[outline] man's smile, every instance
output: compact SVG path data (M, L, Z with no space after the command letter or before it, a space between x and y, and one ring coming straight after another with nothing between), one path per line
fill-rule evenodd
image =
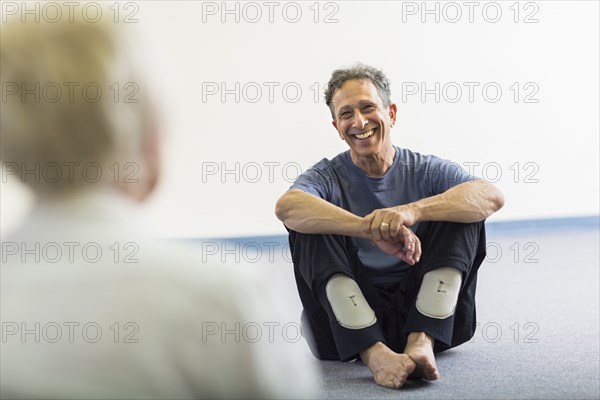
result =
M375 134L376 128L373 128L369 130L361 133L351 135L354 139L359 140L365 140L369 138Z

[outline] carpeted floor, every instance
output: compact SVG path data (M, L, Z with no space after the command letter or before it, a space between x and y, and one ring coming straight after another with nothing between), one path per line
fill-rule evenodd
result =
M323 386L323 398L334 399L410 399L600 399L599 276L599 230L584 230L539 234L488 234L488 257L480 272L477 297L479 327L471 342L436 356L442 378L436 382L410 381L399 391L382 388L374 384L369 370L363 363L320 362Z
M410 381L398 391L376 386L367 367L363 363L318 362L321 372L323 398L332 399L582 399L600 399L599 250L599 233L597 225L577 230L553 229L509 232L488 230L488 256L481 268L478 282L477 301L479 326L474 337L470 342L437 356L437 362L442 378L436 382ZM279 262L274 259L272 277L283 285L297 311L291 320L299 316L301 308L296 292L290 260ZM309 351L303 339L296 344Z

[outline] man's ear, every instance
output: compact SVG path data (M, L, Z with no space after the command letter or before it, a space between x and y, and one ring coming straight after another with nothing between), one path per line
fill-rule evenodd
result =
M332 120L332 124L333 126L336 130L337 131L340 138L340 139L344 140L344 139L343 135L339 132L337 125L337 122L334 120Z
M389 107L389 113L391 125L392 127L394 126L396 122L397 112L397 107L395 103L391 103Z

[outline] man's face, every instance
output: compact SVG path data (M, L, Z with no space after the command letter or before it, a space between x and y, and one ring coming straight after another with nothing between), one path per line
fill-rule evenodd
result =
M359 157L369 157L383 152L391 147L390 131L396 120L396 104L391 104L387 109L383 105L383 101L379 94L375 85L368 79L346 81L341 88L337 89L332 99L333 110L335 118L333 124L342 139L349 145L351 153Z

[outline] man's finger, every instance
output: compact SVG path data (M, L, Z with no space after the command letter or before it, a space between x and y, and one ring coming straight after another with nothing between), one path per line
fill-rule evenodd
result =
M383 221L381 216L380 216L376 214L371 222L371 233L373 240L378 241L382 240L383 238L382 234L381 233L381 225ZM389 231L389 228L385 228L388 229Z
M416 238L415 245L415 253L413 254L413 258L415 261L415 263L417 263L421 260L420 259L422 252L422 250L421 243L418 237L417 238L415 234L415 240Z
M383 240L388 241L389 241L391 236L390 232L391 226L389 222L383 221L380 225L380 232L383 239Z
M407 254L412 255L415 251L415 243L414 236L411 230L407 227L403 226L400 233L401 233L403 244L404 242L404 250Z
M399 258L403 261L412 266L413 264L414 266L415 262L413 259L412 255L408 255L406 252L402 251L399 254Z
M391 221L390 226L390 231L389 229L390 234L391 239L399 239L400 237L400 230L401 230L403 226L397 218L395 218Z

